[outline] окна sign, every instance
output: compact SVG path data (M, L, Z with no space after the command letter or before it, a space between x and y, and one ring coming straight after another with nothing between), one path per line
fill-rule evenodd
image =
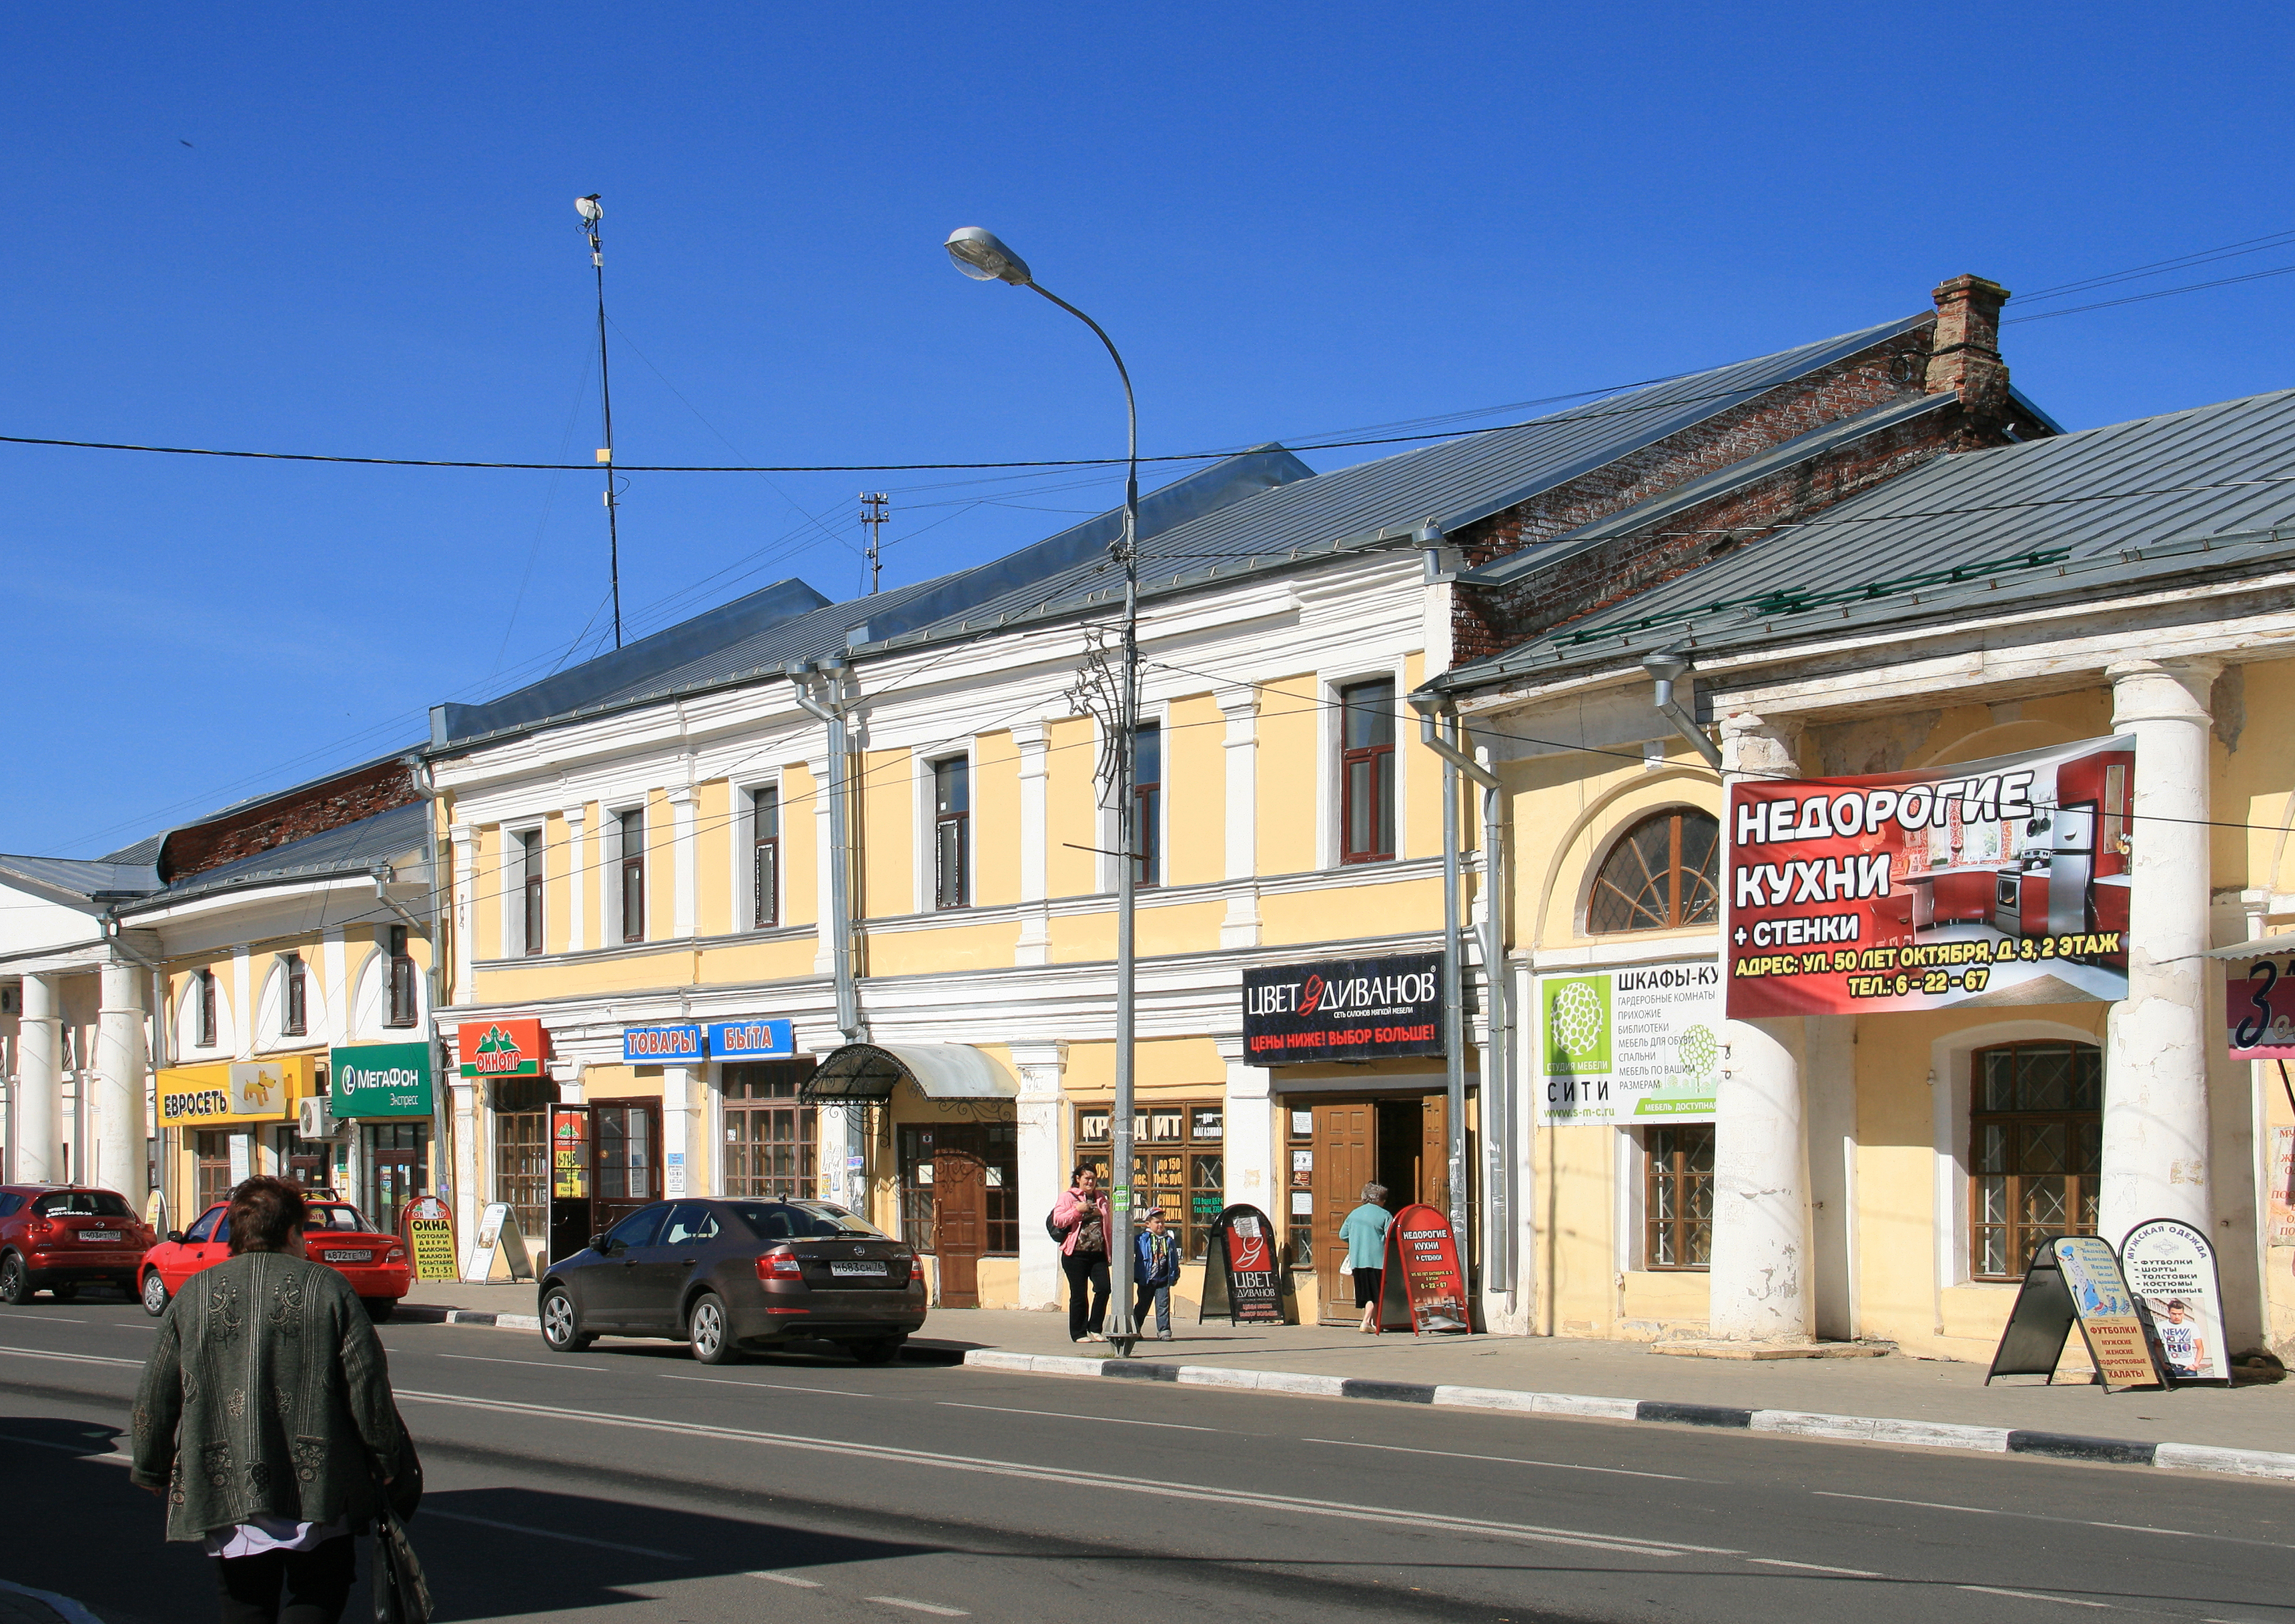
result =
M1814 780L1743 779L1731 786L1725 830L1724 893L1728 1016L1737 1018L2118 1000L2126 997L2130 852L2136 741L2120 736L1920 771Z
M331 1107L334 1115L347 1119L429 1117L433 1111L433 1081L430 1046L424 1042L338 1048L330 1051Z
M1247 1054L1254 1065L1442 1053L1442 955L1422 953L1248 970L1244 975L1244 1028Z
M519 1017L461 1024L458 1029L459 1073L465 1078L478 1079L542 1075L546 1039L538 1017Z
M224 1063L160 1070L156 1077L159 1111L161 1126L203 1128L229 1123L290 1121L296 1116L296 1101L314 1091L313 1057L294 1056L252 1063Z

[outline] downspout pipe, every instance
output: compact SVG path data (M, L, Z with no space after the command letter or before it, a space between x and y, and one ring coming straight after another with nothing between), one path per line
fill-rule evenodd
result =
M1692 661L1677 652L1666 651L1647 656L1640 664L1654 681L1654 706L1717 771L1722 767L1723 758L1721 749L1697 723L1695 716L1675 696L1674 684L1695 669Z
M434 763L411 756L407 762L412 789L426 804L425 844L429 924L426 934L429 962L425 978L429 992L429 1046L433 1074L433 1135L443 1173L441 1196L458 1216L462 1212L456 1200L457 1167L453 1143L451 1093L438 1012L445 1006L446 994L438 821L439 793L436 784ZM389 872L388 864L375 876L377 898L407 920L410 929L421 929L416 920L383 890ZM486 1109L483 1100L475 1103L478 1111Z
M826 724L829 777L830 853L829 899L837 1024L842 1041L849 1044L866 1041L860 1016L854 970L849 890L850 866L847 717L852 704L846 683L850 667L841 663L821 662L810 666L792 663L785 667L797 704ZM812 685L817 681L821 690L818 698Z

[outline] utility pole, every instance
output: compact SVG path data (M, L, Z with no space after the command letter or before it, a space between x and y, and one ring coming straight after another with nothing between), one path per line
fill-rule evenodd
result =
M575 202L591 251L596 280L597 325L603 445L596 453L597 461L606 468L606 482L603 501L608 522L609 549L609 576L615 649L622 648L623 638L618 576L617 503L613 466L613 439L600 224L602 218L601 194L588 194Z
M861 520L870 530L870 539L867 546L866 559L870 574L869 592L873 595L878 592L881 566L880 550L881 530L888 517L888 493L863 493L859 496L862 503Z

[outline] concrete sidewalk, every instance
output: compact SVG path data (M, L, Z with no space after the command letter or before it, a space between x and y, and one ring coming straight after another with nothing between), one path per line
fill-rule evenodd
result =
M1174 1314L1174 1341L1139 1343L1135 1359L1157 1364L1706 1407L1748 1411L1792 1411L2295 1454L2295 1382L2108 1394L2070 1372L2081 1359L2077 1335L2067 1349L2065 1375L2052 1387L2033 1377L2005 1378L1986 1387L1981 1366L1900 1357L1748 1361L1656 1356L1643 1344L1564 1338L1366 1336L1348 1327L1197 1326ZM1065 1313L935 1309L911 1349L1106 1359L1112 1349L1069 1342ZM526 1317L535 1313L533 1285L419 1286L407 1302Z

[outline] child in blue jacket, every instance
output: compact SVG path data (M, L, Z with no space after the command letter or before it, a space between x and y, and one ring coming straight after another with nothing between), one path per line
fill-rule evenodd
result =
M1180 1276L1180 1238L1167 1229L1165 1213L1157 1206L1145 1215L1145 1227L1134 1236L1137 1299L1132 1316L1135 1325L1145 1332L1147 1310L1152 1300L1156 1313L1156 1340L1172 1341L1170 1290Z

